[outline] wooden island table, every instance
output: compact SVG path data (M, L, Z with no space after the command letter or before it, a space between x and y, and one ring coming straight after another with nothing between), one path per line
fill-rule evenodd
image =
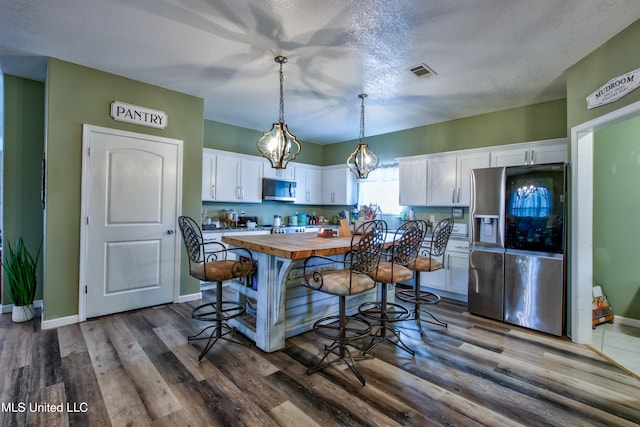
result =
M251 251L257 264L257 290L233 281L230 285L240 294L240 298L253 298L256 302L255 316L246 316L234 319L230 323L240 332L254 341L257 347L266 352L273 352L284 348L286 338L300 334L311 329L316 319L338 313L338 297L313 290L302 285L302 266L305 259L313 255L336 256L340 259L350 249L351 237L337 237L329 238L317 237L316 232L283 234L223 236L222 241L228 245L245 248ZM355 313L361 303L376 300L376 288L369 291L347 298L347 313Z

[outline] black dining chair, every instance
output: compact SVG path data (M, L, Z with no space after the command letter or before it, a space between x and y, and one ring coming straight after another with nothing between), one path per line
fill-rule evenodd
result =
M200 361L218 340L222 339L240 344L245 344L228 336L236 330L225 322L245 314L245 305L235 301L223 300L223 282L229 280L248 277L255 272L255 264L252 258L251 252L243 248L226 248L221 242L214 242L204 241L200 228L194 219L186 216L179 216L178 223L182 235L189 261L189 271L191 276L203 282L216 282L216 288L215 301L203 304L195 308L192 312L191 317L196 320L213 323L204 328L198 333L188 337L189 341L207 339L207 343L201 352L198 359ZM211 329L211 333L207 336L205 332ZM236 254L231 258L229 254Z
M413 305L413 316L419 327L421 336L423 335L421 320L421 313L428 315L431 319L425 321L447 328L447 323L439 319L432 313L423 308L423 306L437 304L441 298L438 294L421 289L420 280L421 272L432 272L444 268L444 256L450 235L453 229L454 221L452 217L439 221L433 230L429 248L426 254L421 254L416 257L416 260L407 267L415 272L415 287L412 289L397 290L396 296L399 300Z
M313 256L304 260L303 284L311 289L338 296L338 314L319 318L313 325L313 330L320 336L332 341L329 345L325 345L325 351L320 361L314 366L308 369L306 373L311 374L328 366L341 362L345 362L364 387L365 381L355 366L355 361L372 357L365 354L353 356L348 346L369 336L372 325L365 319L355 316L346 316L346 297L364 292L374 288L377 283L368 275L377 268L386 233L386 222L378 220L372 220L364 223L358 227L352 237L350 249L340 261L330 257ZM324 362L331 353L338 357Z
M369 353L378 343L386 341L408 352L413 356L416 352L404 343L399 330L393 324L410 318L410 311L402 305L392 302L388 302L388 288L399 282L404 282L413 278L414 272L408 267L415 262L417 256L426 232L427 222L420 220L411 220L403 223L395 231L391 245L383 250L381 260L377 269L368 274L381 286L380 301L368 302L360 305L359 310L360 314L367 318L375 321L378 327L369 345L365 351Z

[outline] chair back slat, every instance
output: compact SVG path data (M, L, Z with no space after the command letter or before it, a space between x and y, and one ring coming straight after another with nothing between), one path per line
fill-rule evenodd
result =
M382 220L373 220L362 223L356 230L351 243L351 249L348 254L352 271L363 274L369 273L377 268L386 237L387 229L386 223Z
M196 263L204 262L203 255L203 239L202 234L198 225L192 218L185 216L180 216L178 219L178 223L183 239L188 256L191 262Z
M447 245L449 239L453 228L454 222L453 218L447 218L439 221L433 231L432 238L430 255L433 257L439 257L444 255Z
M405 222L396 230L393 248L393 263L407 266L415 261L427 232L427 223L423 220L411 220Z

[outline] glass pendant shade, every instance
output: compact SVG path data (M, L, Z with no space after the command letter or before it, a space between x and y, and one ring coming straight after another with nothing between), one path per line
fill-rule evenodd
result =
M296 137L289 131L284 119L284 109L283 86L284 79L281 65L287 62L287 57L279 56L274 59L280 64L280 114L278 123L273 123L272 127L269 131L264 132L257 142L257 147L263 157L269 160L273 169L285 169L288 163L296 158L301 151L301 146Z
M366 179L369 173L377 167L379 162L378 157L374 151L368 147L368 144L359 143L354 152L352 152L347 161L347 165L357 178L358 179Z
M272 168L279 169L285 169L288 162L294 159L301 152L301 147L295 136L289 132L288 127L283 121L278 123L273 123L272 128L268 131L263 133L257 142L257 146L262 156L268 159L271 164ZM292 155L292 147L295 149Z
M361 110L360 133L359 142L355 151L351 153L346 163L348 167L355 175L357 179L366 179L369 173L377 167L379 162L379 159L375 152L364 143L364 119L365 115L364 108L364 99L368 96L365 94L361 94L357 96L361 99Z

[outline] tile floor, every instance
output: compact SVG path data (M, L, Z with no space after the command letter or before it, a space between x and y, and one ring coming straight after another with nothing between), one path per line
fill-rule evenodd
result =
M592 340L591 345L606 356L633 373L640 378L640 328L625 325L613 322L615 323L605 323L597 326L592 332Z

